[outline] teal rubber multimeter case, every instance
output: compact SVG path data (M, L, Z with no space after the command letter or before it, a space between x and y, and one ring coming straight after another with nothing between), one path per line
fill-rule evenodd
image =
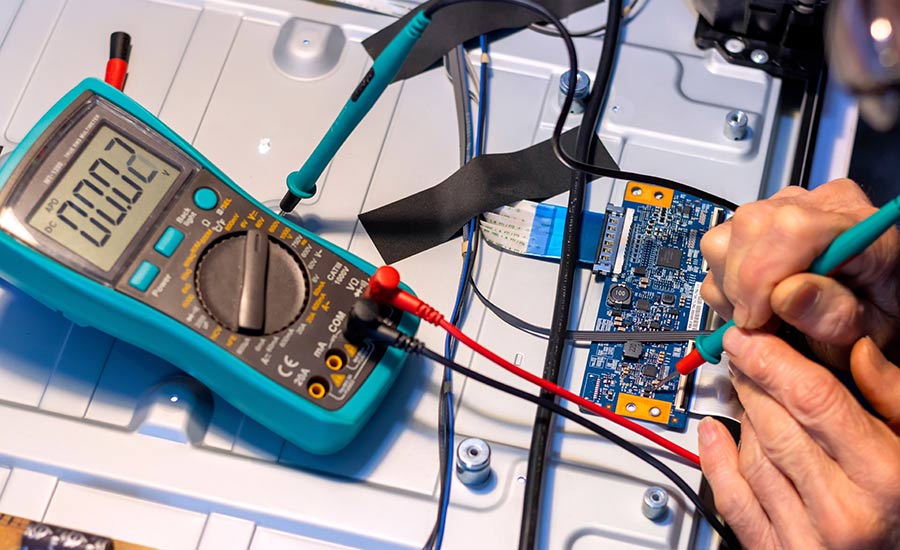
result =
M133 100L97 79L86 79L63 97L35 125L0 170L0 276L80 325L92 326L146 350L178 366L252 418L306 451L327 455L344 447L363 427L396 378L406 357L405 352L373 345L354 346L342 336L350 307L362 294L375 267L278 216L251 197L185 141ZM419 321L408 314L387 312L403 332L414 334Z

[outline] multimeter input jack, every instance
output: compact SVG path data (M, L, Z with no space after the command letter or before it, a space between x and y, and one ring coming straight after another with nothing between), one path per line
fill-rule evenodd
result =
M330 370L337 371L341 370L346 365L348 361L346 354L340 350L336 349L332 349L325 355L325 364Z
M309 395L315 400L322 399L329 392L329 384L324 378L316 376L311 378L307 387Z

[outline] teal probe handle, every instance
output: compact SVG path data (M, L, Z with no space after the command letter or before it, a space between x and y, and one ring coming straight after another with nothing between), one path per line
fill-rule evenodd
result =
M430 22L430 18L420 11L388 45L374 61L372 67L363 78L323 138L301 168L289 174L287 178L287 185L291 194L298 198L309 198L316 193L316 182L346 140L395 77L413 48ZM292 208L282 210L288 211Z
M896 197L870 216L849 229L838 236L818 258L811 265L808 272L821 275L827 275L855 256L861 253L886 231L900 220L900 197ZM695 344L697 349L705 361L716 364L720 361L723 348L722 341L724 333L735 324L732 319L711 334L697 337Z

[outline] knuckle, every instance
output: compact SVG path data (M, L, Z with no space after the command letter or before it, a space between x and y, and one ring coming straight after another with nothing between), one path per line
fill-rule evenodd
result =
M725 226L720 225L707 232L701 239L700 244L701 253L709 261L714 261L726 255L729 239L730 230Z
M773 471L771 465L758 446L754 444L747 448L742 448L740 452L739 463L739 471L752 487L757 488L765 486L771 479Z
M828 309L822 317L818 325L821 330L817 338L828 343L841 345L853 343L860 337L862 311L864 306L851 295L847 295L834 300L827 300Z
M798 416L801 423L807 423L811 421L824 420L835 415L840 415L844 407L846 397L842 386L832 376L822 375L808 375L794 379L792 384L786 387L787 406L793 409Z
M791 199L808 194L809 191L797 185L790 185L783 188L772 196L772 199Z
M785 362L780 352L773 344L773 337L762 335L745 347L742 352L740 368L744 374L758 385L765 388L772 387L778 382L777 378Z
M750 516L755 505L755 501L751 492L743 491L737 491L726 485L714 492L714 498L716 507L720 514L730 523L737 521Z
M810 213L806 208L793 204L786 204L780 208L772 224L772 230L775 242L790 243L797 241L804 240L813 224Z
M701 285L700 294L702 299L706 304L710 305L713 309L721 314L723 310L727 309L728 305L727 300L724 296L712 277L707 277Z
M733 232L737 235L747 238L753 238L762 233L770 226L778 208L765 200L752 203L741 206L737 209L732 217Z

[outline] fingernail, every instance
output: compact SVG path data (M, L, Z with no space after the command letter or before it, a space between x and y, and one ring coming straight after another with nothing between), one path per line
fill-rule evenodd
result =
M739 302L735 304L733 312L733 319L736 325L740 327L745 326L748 320L749 316L749 311L747 307L743 305L744 304Z
M804 318L813 312L821 294L821 290L818 286L808 282L802 282L788 297L784 303L784 310L783 315L790 318L797 319Z
M749 338L749 334L742 329L734 327L727 330L723 337L723 346L730 356L735 357L740 356Z
M715 420L707 417L701 420L698 427L698 432L699 442L702 447L709 447L714 443L717 437L717 431L714 425Z

